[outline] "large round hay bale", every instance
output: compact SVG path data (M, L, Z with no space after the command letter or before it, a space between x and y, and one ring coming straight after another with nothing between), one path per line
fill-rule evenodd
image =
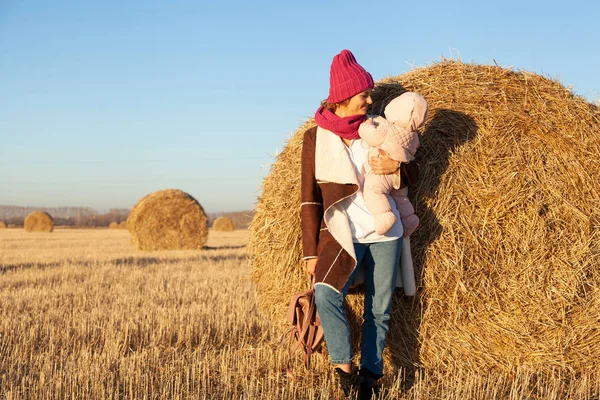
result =
M151 193L141 199L132 209L127 220L127 224L131 237L132 242L139 250L165 250L200 249L204 246L208 235L207 217L202 207L195 198L180 190L168 189Z
M7 224L5 222L1 221L0 222L0 229L4 229L7 228Z
M382 115L386 103L407 89L423 94L429 103L429 115L422 134L417 159L420 165L420 181L410 189L410 196L422 224L411 237L413 258L419 275L420 289L415 300L395 294L386 361L406 367L417 366L440 373L454 368L464 372L499 371L507 377L523 366L537 378L598 369L600 357L600 204L600 127L598 108L572 93L558 82L535 74L496 67L445 61L378 82L374 91L371 113ZM291 294L307 287L308 280L302 259L300 223L300 160L303 132L315 123L309 120L291 137L265 179L250 230L249 249L261 308L283 321ZM355 334L362 316L362 295L349 296L349 314Z
M119 227L119 223L118 223L114 221L109 224L108 229L118 229Z
M128 229L127 222L125 219L124 221L122 221L118 224L118 228L121 229Z
M24 221L24 229L28 232L52 232L54 228L54 222L52 217L47 212L41 211L34 211L27 215Z
M212 225L212 229L216 231L225 231L227 232L234 231L235 227L233 220L227 217L222 216L215 219Z

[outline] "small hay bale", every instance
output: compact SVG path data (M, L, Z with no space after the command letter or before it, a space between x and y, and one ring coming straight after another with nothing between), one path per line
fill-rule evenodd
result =
M28 232L52 232L54 228L54 222L52 217L47 212L41 211L34 211L27 215L24 221L24 229Z
M233 220L227 217L222 216L215 219L212 225L212 229L216 231L224 231L228 232L233 231L235 230L235 226Z
M466 374L495 371L510 381L518 369L526 366L534 381L565 385L583 380L579 373L600 368L600 342L598 336L600 317L600 127L598 108L570 92L558 82L529 72L517 72L499 67L444 61L377 82L370 113L382 115L387 102L408 89L424 95L429 104L429 113L416 157L420 165L420 178L409 194L422 223L410 239L420 289L414 300L395 292L385 365L424 368L430 376L448 376L451 367ZM285 311L292 294L307 287L309 282L302 259L300 220L300 160L303 132L315 123L310 119L291 137L265 179L250 229L249 250L261 309L277 318L285 328ZM362 313L362 294L349 295L348 312L356 348ZM600 383L597 379L588 377L587 391ZM552 380L559 375L573 377L566 383ZM497 388L508 398L510 386ZM441 379L441 386L455 384ZM479 388L492 383L480 381Z
M118 229L119 227L119 223L118 223L114 221L109 224L108 229Z
M195 198L180 190L168 189L151 193L141 199L131 211L127 220L127 224L131 237L132 242L139 250L170 250L201 249L206 242L208 234L207 217L202 207Z
M1 221L0 222L0 229L4 229L7 228L7 224L5 222Z
M127 222L125 219L124 221L122 221L118 224L118 228L121 229L128 229Z

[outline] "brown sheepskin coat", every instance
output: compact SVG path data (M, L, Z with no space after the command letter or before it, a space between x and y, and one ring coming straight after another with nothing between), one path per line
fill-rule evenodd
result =
M318 258L315 276L315 282L329 285L337 291L341 290L356 266L356 257L349 222L346 215L344 201L354 194L359 189L358 180L341 138L325 129L314 127L305 131L302 151L301 194L301 222L304 259ZM418 174L418 166L414 162L402 165L400 181L403 187L416 181Z

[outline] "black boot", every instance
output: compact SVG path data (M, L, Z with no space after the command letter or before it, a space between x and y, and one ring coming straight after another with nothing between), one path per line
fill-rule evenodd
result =
M355 365L351 365L351 373L348 373L339 368L334 368L339 377L340 384L345 395L348 399L353 394L357 392L359 384L358 369Z
M381 375L374 374L367 369L361 368L359 375L359 381L358 400L371 400L374 396L376 397L379 393L379 388L377 382L383 376Z

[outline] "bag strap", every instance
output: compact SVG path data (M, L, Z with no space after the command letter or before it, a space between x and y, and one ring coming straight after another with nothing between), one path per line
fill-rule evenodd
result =
M308 312L305 313L304 318L303 328L300 334L302 338L303 337L311 326L310 321L311 317L315 310L316 306L315 301L315 297L314 293L311 297L309 305ZM310 289L314 291L314 276L312 277Z

